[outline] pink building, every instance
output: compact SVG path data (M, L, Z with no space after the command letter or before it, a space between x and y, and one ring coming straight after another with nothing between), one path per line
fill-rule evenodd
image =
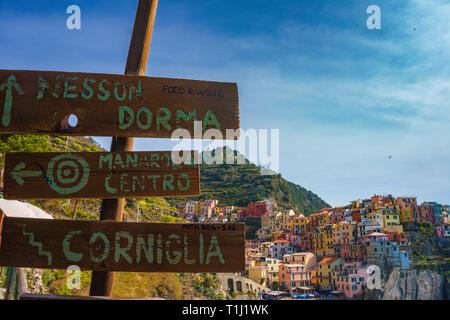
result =
M302 242L303 236L300 235L290 234L289 240L291 243L294 249L295 250L299 252L302 246Z
M313 250L313 241L310 235L304 236L299 235L291 234L289 238L289 240L292 245L292 247L293 251L298 252L312 252Z
M372 196L370 200L371 202L371 204L376 204L374 203L381 202L383 200L383 196L379 195L375 195L373 196Z
M417 205L417 198L415 197L398 197L397 199L396 197L395 203L399 205L400 210L413 206L413 205Z
M279 284L281 288L291 293L302 292L297 289L309 287L310 283L310 273L307 269L305 265L301 264L283 264L279 266Z
M279 267L279 284L283 289L288 291L292 293L300 293L306 289L307 291L311 281L311 275L310 270L311 270L317 267L317 260L315 254L308 252L303 253L296 253L283 256L283 263Z
M204 201L203 206L213 208L217 206L219 201L214 199L215 200L208 200Z
M448 225L441 225L443 226L438 226L436 229L438 237L441 240L450 240L450 226Z
M335 224L339 222L347 220L346 219L346 215L344 210L340 210L338 211L331 211L329 214L329 218L330 224Z
M334 278L336 286L336 290L344 294L346 298L354 298L355 296L363 293L363 288L370 274L366 273L366 269L361 262L356 262L352 263L348 263L343 266L342 271L334 274Z

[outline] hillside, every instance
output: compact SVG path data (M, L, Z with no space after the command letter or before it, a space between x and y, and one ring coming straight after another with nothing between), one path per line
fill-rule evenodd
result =
M265 199L275 199L281 208L293 209L308 215L330 205L312 192L283 178L280 174L272 175L260 175L260 167L245 160L246 164L201 164L201 196L187 198L184 200L195 200L218 199L220 205L233 205L243 207L247 206L251 202L259 201ZM230 151L234 153L234 158L243 156L234 151ZM224 149L224 158L226 153L230 149ZM168 202L178 201L181 199L175 199Z

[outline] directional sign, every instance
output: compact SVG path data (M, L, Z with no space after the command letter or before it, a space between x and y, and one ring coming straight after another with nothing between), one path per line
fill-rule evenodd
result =
M177 158L172 158L172 151L156 151L154 152L109 152L53 153L8 153L5 160L4 193L5 199L91 198L104 198L155 196L183 196L200 195L200 181L199 164L193 164L197 156L196 152L192 151L176 152ZM183 157L178 160L178 155Z
M226 139L226 129L239 129L239 119L238 92L236 83L212 82L193 80L103 74L61 72L0 70L0 133L48 134L57 135L79 135L170 138L176 129L186 129L192 137L202 138L202 134L209 129L218 129ZM79 121L68 122L69 117ZM198 128L193 125L198 120Z
M0 250L0 266L65 269L71 265L78 265L80 269L100 271L168 272L241 272L245 271L244 244L244 223L212 224L124 223L104 221L80 221L36 219L5 217L2 233L3 239Z

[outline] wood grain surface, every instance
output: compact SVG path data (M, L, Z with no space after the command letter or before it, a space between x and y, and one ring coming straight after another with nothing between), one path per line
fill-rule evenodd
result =
M197 155L197 151L184 151L190 165L174 163L171 151L155 151L153 152L111 152L49 153L8 153L5 160L4 193L5 199L46 199L69 198L74 199L97 198L137 197L152 196L187 196L200 195L200 176L198 164L192 164Z
M83 270L110 271L165 272L243 272L245 268L244 239L244 223L215 224L143 223L129 223L106 221L79 221L38 219L5 217L2 232L3 240L0 249L0 266L65 269L72 264Z
M0 134L12 133L93 136L108 136L170 138L176 129L186 129L194 138L194 134L201 135L206 129L217 129L226 137L226 129L239 129L239 108L237 84L233 83L123 75L64 72L41 71L0 70ZM198 131L194 131L194 120L203 122ZM69 121L76 116L78 122Z

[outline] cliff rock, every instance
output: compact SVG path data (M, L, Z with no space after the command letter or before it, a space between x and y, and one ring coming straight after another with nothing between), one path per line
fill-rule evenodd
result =
M405 270L400 270L396 267L391 274L386 284L384 291L383 300L444 300L444 277L434 272L427 271Z

